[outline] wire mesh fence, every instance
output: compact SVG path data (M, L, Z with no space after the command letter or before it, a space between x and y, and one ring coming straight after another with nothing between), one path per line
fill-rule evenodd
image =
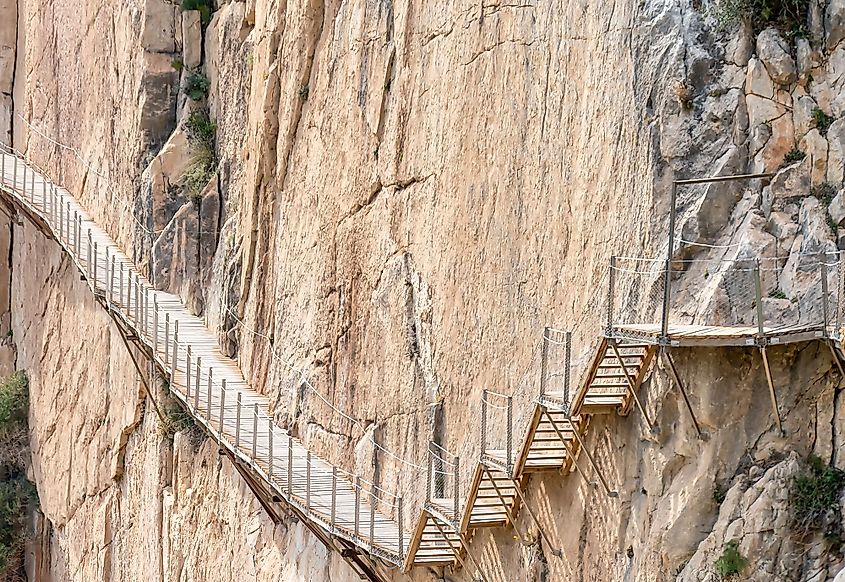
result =
M703 328L738 328L743 335L767 335L814 329L823 330L826 335L838 335L841 325L843 277L839 252L833 253L793 254L783 257L746 257L679 260L672 261L670 265L660 259L614 258L611 262L611 273L608 297L608 328L612 333L645 338L655 342L661 335L694 331L703 332Z

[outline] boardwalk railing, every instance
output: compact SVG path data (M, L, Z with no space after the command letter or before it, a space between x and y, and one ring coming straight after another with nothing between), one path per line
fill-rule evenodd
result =
M426 497L425 508L442 516L453 524L457 524L460 519L461 482L460 477L460 457L452 453L437 443L430 441L428 451Z
M667 262L662 259L615 257L611 259L610 282L608 291L607 328L610 335L620 335L650 341L668 337L672 331L691 326L753 328L759 336L788 333L802 329L823 329L826 337L837 337L841 328L843 271L839 253L815 253L794 257L677 260L672 262L671 271L667 271ZM668 273L672 275L671 288L667 291ZM686 284L676 284L682 278Z
M43 171L14 149L0 146L0 188L44 231L59 243L84 277L94 296L106 307L113 318L133 334L169 380L170 390L221 447L250 468L269 490L331 536L339 537L394 565L402 565L409 539L404 530L404 500L319 458L274 422L269 413L269 400L248 387L235 363L221 354L213 334L203 324L201 320L187 312L177 296L156 290L104 231L93 222L71 194L48 179Z

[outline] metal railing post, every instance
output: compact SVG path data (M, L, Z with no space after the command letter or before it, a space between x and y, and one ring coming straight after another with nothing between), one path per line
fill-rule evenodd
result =
M268 418L268 479L272 484L273 470L273 425L272 420Z
M371 548L375 546L374 528L375 516L375 508L377 501L374 490L375 486L374 483L371 487L370 495L371 497L370 520L370 524L369 541Z
M762 302L762 290L760 272L760 262L758 257L754 264L753 275L755 291L755 298L758 334L761 341L765 336L764 325L764 318Z
M824 337L829 339L830 335L828 330L829 322L829 294L827 261L827 255L825 254L820 262L822 294L823 295L822 304Z
M487 389L482 389L482 399L481 406L482 410L481 419L481 455L485 455L486 445L486 428L487 398Z
M311 511L311 452L309 448L306 452L306 511L309 515Z
M547 365L549 346L549 339L548 335L550 330L549 326L545 326L543 329L540 369L540 397L544 396L546 392L547 370Z
M191 364L192 348L189 344L186 349L186 390L185 394L186 400L189 404L190 398L191 376Z
M257 452L258 421L259 407L258 403L254 403L253 410L253 430L252 437L251 458L253 462L255 461Z
M564 382L564 401L568 408L570 405L570 397L571 365L572 332L567 331L565 335L565 359Z
M509 476L512 475L513 465L513 457L512 453L513 439L513 415L512 396L507 396L507 433L506 452L507 456L506 465Z
M154 295L153 302L153 356L155 357L158 353L158 333L159 327L158 325L159 321L159 309L157 301L157 297L158 296Z
M396 499L397 505L398 531L398 554L400 563L404 562L404 540L403 507L403 500L401 496Z
M93 284L92 286L95 292L97 287L98 279L98 244L95 240L93 246L93 266L92 270L93 272L92 276L93 280Z
M25 200L26 198L26 182L27 168L26 163L22 164L23 171L22 176L22 196Z
M223 450L225 419L225 407L226 385L226 379L224 378L221 382L220 410L219 417L219 450ZM271 474L272 472L272 464L271 466ZM272 439L271 441L271 447L272 445Z
M431 502L432 484L432 466L433 462L432 460L433 454L432 447L432 443L430 440L428 445L427 466L427 474L426 491L426 495L425 502Z
M287 450L287 489L289 498L291 498L293 494L292 478L293 472L293 441L292 437L289 432L287 441L288 445Z
M242 404L242 393L238 391L236 401L236 415L235 438L235 448L239 450L240 444L240 430L241 426Z
M207 396L206 415L210 424L211 421L212 393L212 384L213 368L209 366L208 372L207 387Z
M90 280L92 273L92 266L91 262L92 252L92 243L91 230L90 227L87 231L87 255L86 253L87 261L87 265L86 274L88 279Z
M175 377L177 369L178 361L178 320L174 320L173 346L173 350L171 362L171 374L170 383L172 389L175 385Z
M605 332L608 336L612 334L613 324L613 314L614 304L615 286L616 256L612 255L610 258L610 264L608 282L608 290L606 331Z
M837 338L841 336L842 315L843 307L845 307L845 303L843 300L843 294L845 291L845 251L840 250L838 253L838 276L837 299L836 324L834 335Z
M664 293L662 306L661 323L661 342L665 344L668 342L669 321L669 307L671 299L671 259L666 259L664 281Z
M115 254L112 252L109 271L108 295L108 299L110 304L114 304L114 289L115 267Z
M70 216L71 218L70 207L70 202L68 201L66 202L65 219L64 217L65 223L65 240L69 243L68 245L71 249L73 246L70 240L71 239Z
M454 481L453 485L454 491L454 514L453 518L456 523L459 516L459 500L460 490L459 486L460 472L460 457L456 455L454 457Z
M336 517L337 477L337 467L333 465L332 468L332 480L331 501L331 505L330 524L332 532L335 530Z
M360 483L360 477L356 476L354 485L355 493L354 523L354 538L359 540L360 506L360 492L361 488Z
M197 356L196 361L196 376L194 384L195 384L194 401L194 407L195 411L199 409L199 395L201 387L200 385L201 377L201 363L202 359L201 356Z
M127 318L129 314L128 307L124 298L124 263L122 262L120 263L119 286L119 300L121 307L127 310Z
M166 368L168 366L169 358L169 340L170 322L170 318L169 313L165 313L165 319L164 342L164 364Z

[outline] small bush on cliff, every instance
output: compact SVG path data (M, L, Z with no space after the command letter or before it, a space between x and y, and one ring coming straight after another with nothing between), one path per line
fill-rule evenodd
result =
M216 131L216 124L209 117L206 111L196 111L189 116L185 123L186 129L193 154L191 162L185 173L185 186L189 197L196 202L200 200L203 191L216 172L217 161L214 150Z
M182 0L181 5L181 9L185 11L192 10L198 10L200 13L201 21L205 26L210 22L212 13L214 12L214 0Z
M27 420L29 402L28 383L25 373L19 371L15 373L0 384L0 430L2 430L13 427L14 425L25 424Z
M816 455L809 457L808 468L794 477L790 491L790 503L792 511L792 528L799 536L821 531L827 536L836 537L842 532L838 517L839 499L845 485L845 472L824 462Z
M724 545L722 554L714 563L714 567L719 575L724 579L726 579L738 574L747 566L748 562L740 553L738 547L738 542L734 541L730 541Z
M725 30L745 20L750 22L755 32L759 32L772 25L788 38L807 35L806 26L809 8L809 0L719 0L715 8L714 16L720 29Z
M206 75L198 71L192 71L187 75L182 91L194 101L199 101L208 96L210 85L210 81Z
M820 135L826 136L829 128L835 119L827 114L819 107L814 107L812 114L812 120L815 128L818 129Z
M789 164L803 160L807 155L802 151L796 147L795 147L787 153L784 157L784 164Z

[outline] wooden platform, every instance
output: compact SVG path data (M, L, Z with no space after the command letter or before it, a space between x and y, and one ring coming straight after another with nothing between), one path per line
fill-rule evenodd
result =
M677 325L673 324L668 326L668 336L672 346L756 346L760 330L755 326L718 326L696 325ZM764 336L770 344L791 343L819 339L825 336L824 324L800 325L763 326ZM657 344L661 334L661 324L613 325L611 336L622 339L635 340Z

